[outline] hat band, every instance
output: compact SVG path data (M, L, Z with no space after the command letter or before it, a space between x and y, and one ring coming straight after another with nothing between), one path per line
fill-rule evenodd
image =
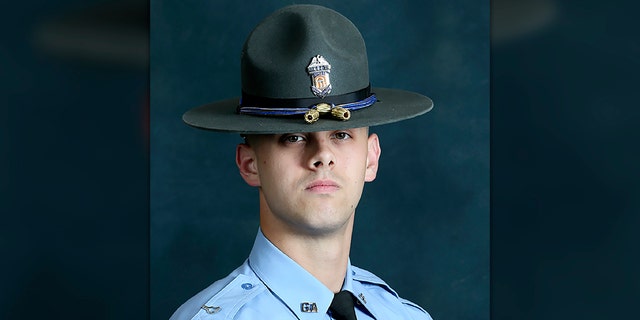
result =
M243 93L240 104L237 108L237 112L241 114L265 116L284 116L305 114L305 122L312 123L318 120L320 115L331 113L333 117L344 121L349 120L351 111L368 107L374 104L377 100L375 94L370 93L370 86L354 92L341 95L327 97L323 99L313 98L287 99L279 99L258 97ZM249 105L277 105L280 107L255 107Z

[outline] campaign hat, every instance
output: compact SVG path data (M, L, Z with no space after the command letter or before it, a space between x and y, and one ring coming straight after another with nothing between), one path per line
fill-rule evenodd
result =
M247 38L241 53L241 95L195 107L184 113L183 121L189 125L200 129L247 134L266 134L325 131L381 125L408 119L424 114L432 109L433 101L425 95L414 92L391 88L374 87L370 84L367 51L363 37L355 25L348 19L334 10L319 5L291 5L274 12L257 25Z

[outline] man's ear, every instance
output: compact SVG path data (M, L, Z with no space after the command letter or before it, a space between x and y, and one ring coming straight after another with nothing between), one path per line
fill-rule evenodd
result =
M378 136L373 132L368 139L368 146L367 163L365 175L365 182L371 182L376 178L381 150Z
M257 165L255 150L248 145L249 144L242 143L237 146L236 151L236 163L238 167L240 173L242 177L248 185L256 187L260 186L260 182Z

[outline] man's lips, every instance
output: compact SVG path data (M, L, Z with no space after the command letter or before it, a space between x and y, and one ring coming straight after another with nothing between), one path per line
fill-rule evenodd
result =
M341 187L335 182L331 180L316 180L306 186L305 190L313 192L317 192L321 193L332 192L337 190Z

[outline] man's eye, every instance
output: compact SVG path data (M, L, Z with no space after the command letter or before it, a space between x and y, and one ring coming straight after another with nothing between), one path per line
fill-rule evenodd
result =
M304 137L303 137L299 135L290 135L286 136L283 136L282 141L284 142L291 143L295 143L304 141Z
M344 132L336 132L335 134L335 138L339 140L343 140L347 139L351 137L348 133Z

